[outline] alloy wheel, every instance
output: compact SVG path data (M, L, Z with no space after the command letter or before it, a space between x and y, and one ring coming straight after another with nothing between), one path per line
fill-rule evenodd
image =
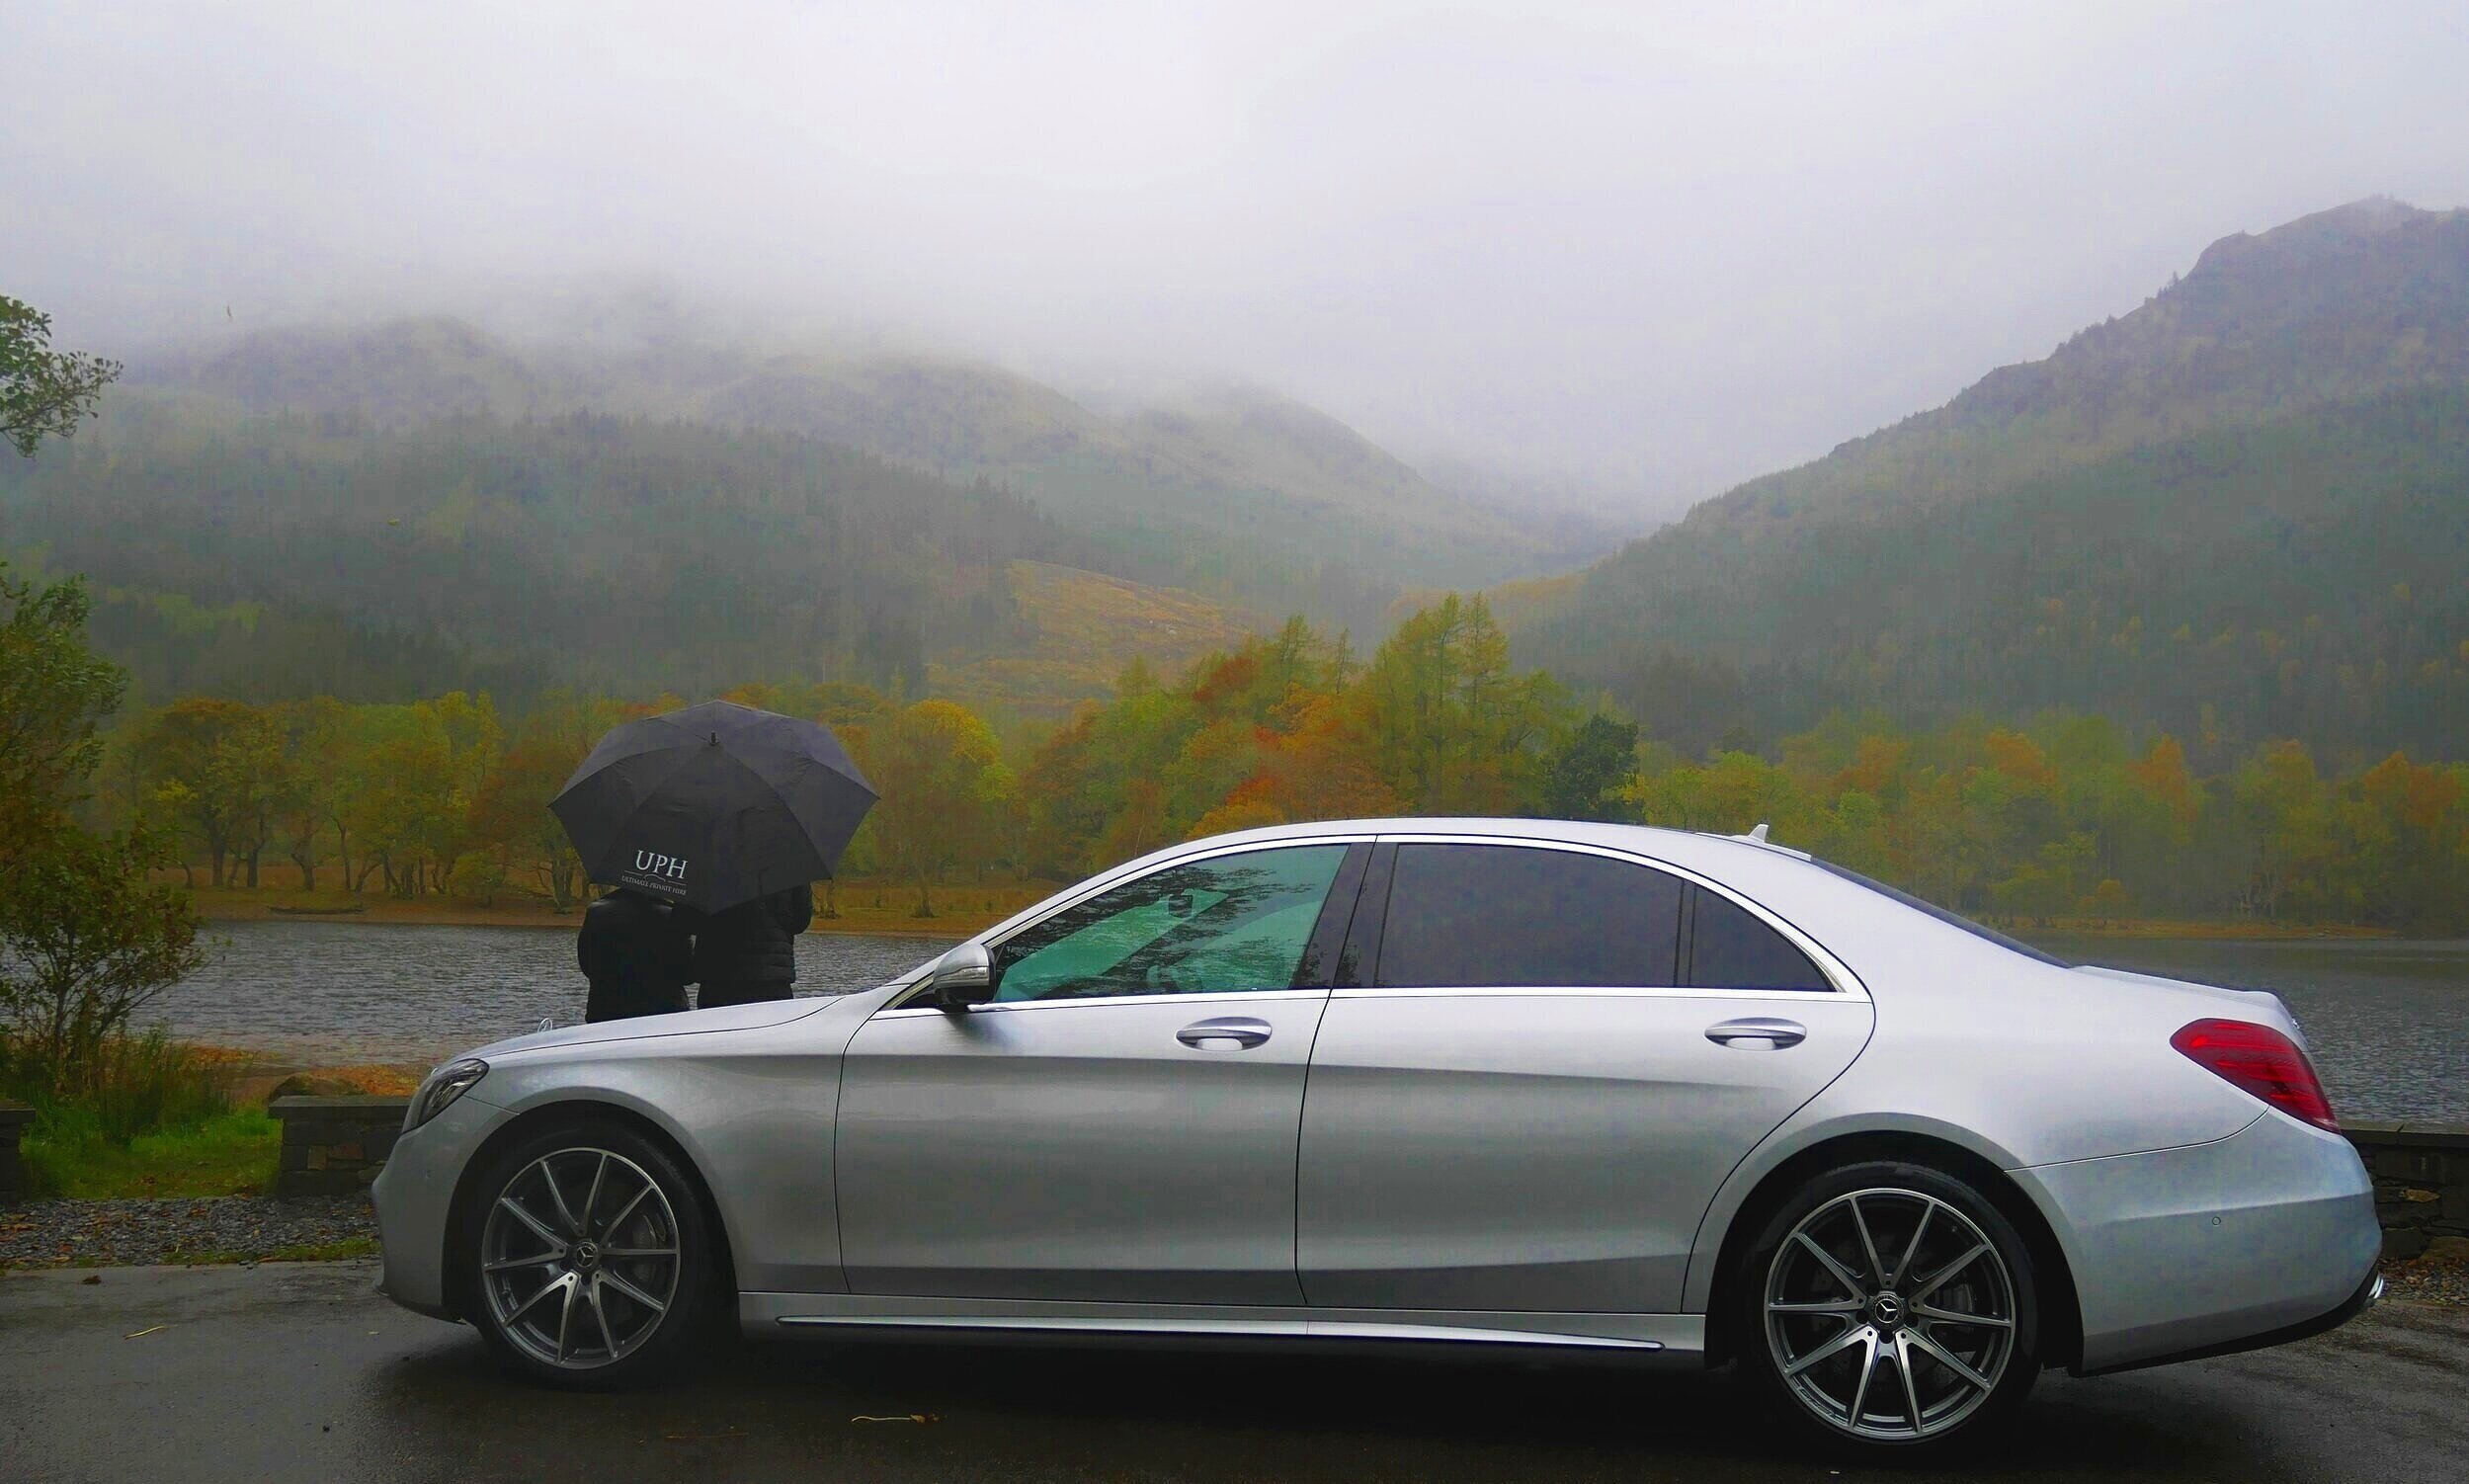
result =
M495 1325L508 1341L541 1363L569 1370L595 1369L621 1359L652 1338L676 1300L682 1263L677 1217L659 1183L634 1161L613 1151L580 1146L550 1152L523 1167L501 1190L482 1226L481 1282Z
M1922 1192L1882 1187L1844 1194L1810 1211L1784 1238L1769 1267L1764 1298L1765 1329L1776 1371L1796 1400L1814 1417L1839 1432L1876 1442L1909 1443L1943 1435L1962 1424L1997 1391L2015 1351L2016 1299L2006 1263L1984 1229L1955 1205Z

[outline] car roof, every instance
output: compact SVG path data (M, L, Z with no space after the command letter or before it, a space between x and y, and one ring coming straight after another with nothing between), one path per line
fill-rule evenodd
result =
M1729 836L1646 826L1586 821L1509 817L1416 816L1345 819L1264 827L1194 840L1159 854L1159 858L1194 849L1244 843L1374 834L1469 835L1592 845L1633 853L1715 873L1753 859L1778 859L1807 864L1812 859L1805 853L1746 836Z

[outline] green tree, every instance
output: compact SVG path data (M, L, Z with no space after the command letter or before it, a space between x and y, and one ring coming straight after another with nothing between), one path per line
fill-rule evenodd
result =
M118 703L124 678L85 648L85 590L75 580L36 589L0 574L0 600L8 609L0 627L0 1018L47 1090L76 1091L92 1073L97 1050L140 1006L198 966L197 922L183 893L150 885L150 873L168 859L162 843L141 825L112 835L86 830L72 815L101 757L95 724Z
M161 709L141 726L137 747L154 786L156 804L207 853L212 885L227 885L227 866L236 864L251 890L258 885L260 860L294 789L282 723L274 712L239 701L209 697L186 697Z
M0 294L0 436L10 442L21 456L32 457L43 437L68 438L80 422L93 411L104 387L119 375L122 364L77 352L57 352L50 350L50 317L18 299Z
M864 828L882 864L911 880L919 892L915 916L934 917L930 883L945 877L959 861L977 859L1007 833L1017 798L1015 783L992 730L970 710L947 701L927 701L910 704L865 737L859 763L881 795Z
M79 802L102 755L96 725L119 704L125 677L87 648L83 635L92 604L83 582L74 579L40 586L15 579L0 562L0 865L65 825L69 809Z
M1373 655L1358 690L1370 743L1387 782L1411 806L1432 813L1507 813L1522 800L1536 767L1536 749L1556 715L1561 693L1547 674L1512 670L1506 642L1482 596L1464 602L1454 594L1409 618Z
M57 1096L83 1093L106 1041L124 1029L131 1015L201 965L197 921L182 890L149 884L149 874L170 858L164 843L141 826L109 836L71 828L55 834L39 850L12 866L0 898L0 1007L22 1053L30 1059L41 1085Z
M1563 737L1544 761L1538 802L1544 817L1616 822L1631 817L1625 795L1637 779L1638 725L1594 713Z

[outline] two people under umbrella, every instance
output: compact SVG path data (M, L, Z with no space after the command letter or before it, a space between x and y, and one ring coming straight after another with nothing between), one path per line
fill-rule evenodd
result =
M700 985L699 1008L791 998L795 976L794 939L812 922L812 898L807 886L801 884L706 915L631 886L620 886L594 902L585 912L577 944L578 962L590 985L585 1019L591 1023L687 1010L689 985Z
M591 879L617 888L586 910L577 958L592 986L588 1021L685 1010L687 985L700 984L700 1008L791 997L795 974L794 940L812 921L810 882L829 875L876 795L828 727L728 702L712 702L621 725L600 741L550 806L574 842Z

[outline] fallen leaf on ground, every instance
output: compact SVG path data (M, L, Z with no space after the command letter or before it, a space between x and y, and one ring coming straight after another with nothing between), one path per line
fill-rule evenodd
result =
M101 1275L95 1274L80 1279L81 1283L88 1285L100 1284L102 1280Z

